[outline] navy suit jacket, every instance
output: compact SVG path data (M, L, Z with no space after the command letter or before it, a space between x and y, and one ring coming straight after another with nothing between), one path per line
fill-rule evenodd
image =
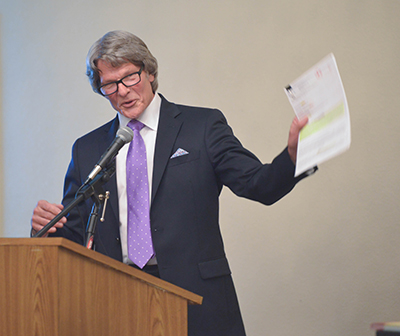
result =
M224 184L237 195L269 205L286 195L303 176L294 179L294 167L286 149L269 164L263 164L250 152L243 147L233 133L222 113L218 110L178 105L169 102L162 96L162 101L155 149L151 207L150 215L153 244L156 254L161 278L203 296L203 305L189 307L189 336L208 336L237 336L245 334L228 262L224 250L219 224L219 195ZM102 154L113 140L119 127L118 117L77 140L73 146L72 158L65 180L63 205L69 204ZM122 261L119 226L118 194L115 175L104 187L111 195L104 222L98 222L95 243L97 251L118 260ZM55 234L83 244L85 228L92 205L90 199L69 213L67 224ZM170 158L180 148L190 153L176 158Z

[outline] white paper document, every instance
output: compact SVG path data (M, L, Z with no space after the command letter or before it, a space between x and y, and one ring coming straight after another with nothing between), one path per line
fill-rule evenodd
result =
M344 90L335 59L332 53L330 54L284 89L298 119L308 116L309 122L300 132L299 138L295 177L319 164L347 150L350 146L351 139L350 120L348 106Z

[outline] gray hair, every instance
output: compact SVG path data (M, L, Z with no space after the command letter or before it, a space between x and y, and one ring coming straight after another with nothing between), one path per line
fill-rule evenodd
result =
M94 91L100 93L98 89L100 85L100 72L97 66L98 59L110 63L114 68L129 62L140 67L144 65L144 71L150 75L154 75L154 81L151 83L153 92L155 93L158 87L158 66L156 58L151 53L144 42L136 36L128 32L122 31L111 31L95 42L89 50L86 61L87 69L86 74Z

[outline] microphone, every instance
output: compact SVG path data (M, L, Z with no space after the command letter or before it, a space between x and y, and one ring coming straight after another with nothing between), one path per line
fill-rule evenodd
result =
M121 148L127 143L131 142L133 138L133 132L130 128L126 126L119 129L117 132L116 136L111 144L103 154L95 166L95 167L88 176L87 180L85 181L84 185L88 184L91 181L96 177L98 173L102 171L114 158L118 153Z

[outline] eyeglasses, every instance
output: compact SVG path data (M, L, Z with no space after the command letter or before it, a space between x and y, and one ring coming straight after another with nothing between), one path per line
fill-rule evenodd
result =
M121 83L126 87L131 87L138 84L141 80L141 74L143 70L144 66L142 66L138 72L135 72L128 75L117 81L113 82L107 83L98 87L98 91L104 96L108 96L118 91L119 84Z

